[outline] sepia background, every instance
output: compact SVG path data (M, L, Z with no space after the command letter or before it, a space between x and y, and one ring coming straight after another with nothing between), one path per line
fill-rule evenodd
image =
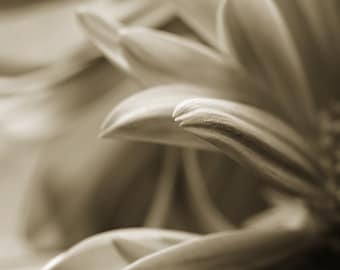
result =
M337 261L339 218L338 212L339 138L338 78L337 74L338 52L328 54L327 48L339 49L331 43L340 44L338 36L329 34L334 30L332 23L340 21L338 13L328 9L334 2L320 11L334 15L329 21L318 17L317 3L313 2L310 9L306 1L286 3L282 0L271 1L281 10L284 18L271 33L270 17L280 17L270 4L262 9L261 5L241 0L239 7L234 0L229 0L233 14L226 9L227 0L71 0L12 0L0 1L0 269L39 269L52 258L83 240L98 233L125 228L160 228L209 235L219 232L246 232L261 229L301 229L313 236L321 231L322 252L311 250L323 259L321 265L329 267ZM208 127L224 132L253 150L251 157L238 159L238 150L227 152L213 135L209 145L199 135L183 132L173 119L164 117L161 105L167 105L194 96L194 92L243 105L231 107L231 119L240 112L252 125L249 133L215 123ZM300 266L321 267L307 256L299 256L283 262L279 269L296 269ZM226 40L216 21L222 19L227 11L233 40ZM309 96L305 92L304 72L315 99L316 113L309 108ZM290 44L270 36L281 32L287 35L287 28L294 38ZM220 93L228 86L250 89L243 96L241 92ZM216 107L209 112L203 123L215 120ZM312 118L316 123L319 135L308 121ZM301 58L304 69L301 73L296 60ZM129 35L129 26L133 29L137 42ZM302 12L293 8L298 6L307 8ZM324 232L323 221L331 228ZM223 74L230 71L231 79ZM146 28L158 31L143 32Z

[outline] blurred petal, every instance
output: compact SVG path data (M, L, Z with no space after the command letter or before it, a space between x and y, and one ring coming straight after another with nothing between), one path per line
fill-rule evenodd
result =
M288 144L278 138L265 130L259 128L237 117L214 108L213 106L207 108L193 107L182 109L188 104L184 102L177 106L174 115L175 121L186 130L206 140L219 148L228 155L241 164L246 165L263 175L268 179L275 182L291 191L301 193L312 197L322 195L322 191L313 184L314 180L315 174L314 167L304 157Z
M24 3L18 4L14 7L0 8L0 34L1 38L0 49L0 72L11 73L21 72L46 65L59 59L80 46L85 40L78 26L74 17L74 8L81 3L90 1L72 0L74 1L39 1L35 3ZM7 68L12 67L11 70L5 69L7 64Z
M281 0L276 1L293 37L303 61L305 70L311 83L310 84L313 89L317 104L328 107L329 95L338 95L338 90L339 80L338 71L340 40L340 36L338 32L338 26L340 22L339 9L339 1L335 0L331 0L322 2L315 0L287 1Z
M204 231L209 233L229 229L234 227L223 215L214 205L206 187L201 170L197 157L197 152L190 150L183 150L183 161L184 165L185 177L187 188L188 203L190 204L192 212L193 212L200 226Z
M55 148L59 147L59 153L49 151L49 156L36 174L36 178L26 199L30 201L25 210L25 232L28 239L36 248L52 249L66 247L94 233L122 226L135 226L143 224L145 213L150 208L149 203L153 188L146 185L146 183L155 184L158 168L154 168L159 158L159 148L155 146L134 143L108 142L93 139L77 138L78 142L72 141L56 144ZM143 186L138 189L144 198L136 204L133 198L122 206L123 199L133 184L136 188L140 183L147 187L150 191L144 190ZM135 154L135 150L143 154L143 162ZM121 162L123 158L128 166L122 166ZM84 140L92 145L85 148ZM124 218L120 217L122 209L123 206ZM76 149L81 146L83 150ZM129 216L133 214L133 219Z
M154 27L158 27L171 18L173 14L173 10L166 1L154 0L145 0L137 2L135 1L120 2L120 4L114 3L113 5L112 1L102 2L102 5L98 5L80 8L76 13L81 24L88 34L91 40L100 50L104 51L108 58L111 61L123 70L127 71L127 64L124 59L122 50L118 47L117 32L120 25L127 24ZM108 50L105 44L106 42L112 45ZM112 16L112 10L115 10L115 16Z
M123 70L127 72L129 68L127 63L123 56L123 52L119 45L119 33L118 33L120 25L119 21L106 22L107 19L96 14L88 13L90 11L82 10L77 12L78 17L81 24L88 34L91 40L104 54L109 60Z
M82 5L77 9L77 13L85 13L90 10L92 12L99 14L107 19L112 22L120 22L124 24L131 25L139 25L153 27L157 27L161 25L168 20L173 16L173 9L167 0L141 0L137 1L133 0L106 0L102 1L94 1L87 4Z
M47 139L63 132L68 127L76 122L75 119L80 116L83 110L94 104L101 98L107 94L116 86L118 90L126 77L119 70L115 70L112 66L103 59L97 59L84 67L77 73L72 76L61 81L53 84L54 90L35 95L31 95L15 97L9 100L1 100L0 102L8 102L11 104L0 113L0 121L2 125L2 135L11 138L30 140L43 139ZM126 91L132 88L131 83L122 88ZM40 81L36 81L37 84L44 84Z
M277 97L286 113L296 126L302 130L305 128L310 131L314 129L316 114L310 89L307 83L300 59L293 42L287 27L274 1L266 0L262 1L232 0L230 1L225 1L224 10L224 16L218 18L224 21L218 23L224 25L224 31L225 35L229 35L233 49L239 60L247 69L250 74L255 77L258 76L262 82L269 91L274 91L271 94Z
M0 87L0 96L22 95L27 94L40 94L38 92L60 90L57 85L62 83L82 72L91 66L96 58L98 58L98 52L92 48L88 44L71 54L43 68L17 76L7 78L6 80L1 82Z
M198 152L200 171L205 181L204 185L206 188L214 207L233 224L237 226L242 224L242 222L250 216L262 211L268 207L268 203L264 200L262 191L266 186L264 182L253 174L253 172L241 166L222 153L214 152L205 152L202 151Z
M133 260L151 253L165 248L180 242L189 240L197 237L192 234L166 230L148 229L124 229L96 235L81 242L72 248L49 262L42 270L51 270L92 269L116 269L122 269Z
M132 76L147 86L182 82L197 84L205 87L217 89L224 92L228 92L231 99L266 107L275 107L269 95L265 95L261 89L247 78L233 61L221 58L220 55L207 47L196 42L167 33L154 30L134 27L126 28L122 28L116 24L107 22L104 18L95 14L87 13L81 13L80 17L83 25L90 35L93 41L98 48L103 51L107 58L118 65Z
M220 0L173 0L176 7L176 11L181 19L193 29L207 42L216 47L217 47L216 26L216 18L217 8L219 4Z
M227 1L230 1L228 0L220 0L216 15L216 26L217 30L216 31L218 42L218 46L219 48L224 54L232 52L232 46L230 43L230 36L226 28L226 14L225 16L226 11L225 10L227 5Z
M200 96L223 97L228 93L198 87L189 85L176 85L168 85L155 87L143 92L131 96L115 107L105 121L102 127L102 136L107 137L119 136L130 139L185 146L200 147L206 148L205 143L185 132L174 123L172 119L172 113L176 105L187 98Z
M58 89L55 85L61 83L85 69L96 59L101 57L100 52L90 44L84 40L73 50L67 51L57 59L46 66L23 74L19 76L6 77L0 81L0 95L23 94L27 92ZM152 25L161 23L161 17L158 22L152 13L159 12L159 8L164 9L169 6L161 1L141 1L140 2L130 1L118 2L120 1L103 1L90 4L91 10L95 10L104 14L110 19L114 18L116 22L120 21L132 24L138 23L143 19L142 25ZM155 20L157 22L152 22L151 19Z
M258 228L264 228L281 227L288 223L289 223L293 226L298 223L305 218L309 214L307 209L305 205L301 200L295 199L290 198L290 199L283 202L279 204L275 205L269 209L264 211L263 212L249 218L244 224L245 227Z
M126 269L131 270L144 269L142 270L161 269L174 269L183 270L196 269L200 270L207 269L258 269L262 267L270 265L299 251L311 245L315 239L311 233L305 230L303 225L297 228L250 229L230 231L222 233L213 234L179 244L161 251L152 254L129 265Z
M122 225L136 226L142 224L149 206L153 192L153 186L157 180L158 170L158 161L161 154L159 146L116 141L103 141L97 138L97 129L103 117L116 96L101 100L98 107L87 110L86 116L77 120L74 127L65 134L55 140L50 141L50 145L45 145L45 152L32 181L31 186L26 195L25 213L23 222L26 235L33 245L37 247L53 248L66 246L94 233ZM123 200L131 189L131 185L135 186L135 191L142 193L140 197L137 193L127 202ZM142 156L142 161L135 151L139 151ZM126 160L126 166L122 166L121 160Z
M74 11L76 7L81 6L92 9L105 15L110 19L114 19L129 24L149 25L160 24L169 18L169 5L166 1L152 0L141 0L137 1L131 0L120 1L116 0L92 1L87 0L59 1L53 1L35 1L35 4L30 1L22 1L21 3L5 4L1 3L0 18L0 33L2 40L0 47L0 73L5 74L16 74L21 73L53 63L73 51L77 50L85 44L86 40L74 17ZM94 48L89 48L90 51L95 51Z
M175 195L175 188L179 166L179 156L178 149L170 148L164 153L163 163L161 168L160 177L158 181L149 212L144 222L144 226L149 227L162 227L166 223L171 206L173 200Z

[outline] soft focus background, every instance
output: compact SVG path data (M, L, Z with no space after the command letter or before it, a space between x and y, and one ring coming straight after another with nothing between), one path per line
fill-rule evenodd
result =
M0 187L0 269L2 269L40 265L55 253L34 253L23 237L23 220L26 213L25 208L29 204L35 204L27 194L36 178L37 170L47 156L54 154L48 152L47 148L55 142L47 136L38 137L31 136L26 140L26 134L36 131L47 122L36 123L32 120L37 116L50 113L52 111L48 108L53 107L53 101L49 100L51 105L44 109L41 103L36 103L34 108L29 108L20 112L20 109L10 107L11 102L15 103L17 101L5 100L0 101L2 109L1 121L6 123L1 132L0 153L0 170L1 174ZM29 1L15 0L1 1L0 6L0 85L5 87L7 82L25 72L36 70L62 58L69 54L85 41L84 35L81 31L74 15L75 7L88 1L49 1L33 0ZM94 127L93 138L97 137L97 129L109 107L106 107L91 126ZM9 122L25 125L25 121L28 126L19 128L19 133L10 131ZM18 141L15 135L19 135Z
M173 18L172 10L165 0L145 0L141 1L107 0L103 1L85 0L53 0L49 1L37 0L9 0L0 2L0 91L3 97L0 102L0 269L38 268L61 250L94 233L119 227L155 224L152 217L145 221L150 205L160 199L152 194L162 188L158 180L166 177L160 172L167 169L167 157L170 153L159 145L124 142L117 140L100 140L98 136L99 126L115 103L137 91L140 86L120 70L109 63L90 45L75 16L75 10L81 6L87 6L104 13L107 18L117 20L125 24L145 25L193 38L213 47L216 42L215 32L204 31L200 36L201 26L189 16L188 23L197 28L195 33L181 20ZM209 223L210 208L200 209L200 200L207 200L209 207L211 202L207 195L211 195L218 211L230 216L236 224L241 224L247 215L267 206L258 194L256 180L247 181L254 177L221 155L205 155L200 156L199 164L208 164L201 174L207 179L197 183L183 180L187 176L183 166L175 159L176 169L173 192L176 199L172 208L173 212L167 227L204 232L219 230ZM226 174L235 181L224 182ZM206 7L217 7L219 0L213 0L214 4ZM214 15L215 10L205 9ZM179 151L174 148L175 158ZM196 171L195 162L191 171ZM203 22L210 27L211 22ZM246 202L242 196L248 196Z

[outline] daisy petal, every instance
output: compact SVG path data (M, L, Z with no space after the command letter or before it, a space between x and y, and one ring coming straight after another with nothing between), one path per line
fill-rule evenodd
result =
M37 95L23 95L12 97L9 101L9 106L1 111L0 118L3 127L2 131L2 135L6 137L26 140L47 139L60 134L67 128L74 124L77 117L81 117L80 113L85 108L99 101L103 96L108 94L112 87L119 87L122 82L126 78L125 74L114 68L103 59L96 59L83 67L70 77L66 76L60 81L56 82L50 81L39 81L37 85L38 89L46 83L52 89L38 93ZM33 90L35 85L32 80L31 85ZM131 84L124 88L132 88Z
M101 109L99 112L90 111L86 118L79 121L75 127L62 137L52 141L51 145L44 145L45 151L35 169L34 178L26 195L22 230L30 244L37 249L58 249L71 245L84 238L97 232L124 225L142 224L150 202L149 198L155 189L147 183L154 185L157 181L158 169L157 163L162 150L159 146L139 143L115 141L104 141L96 138L96 128L101 120L103 113ZM124 203L124 199L131 190L130 185L138 187L138 191L146 198L138 198L138 204L135 200L138 194ZM143 153L143 161L136 155L136 151ZM130 166L121 166L122 159L127 162ZM78 194L75 199L70 200L74 194ZM119 217L120 212L124 213L124 217Z
M230 114L250 123L252 125L265 130L281 140L287 143L311 162L317 169L319 165L319 160L315 158L317 152L309 142L307 141L293 128L280 119L271 114L257 108L244 104L226 100L207 98L195 98L193 99L187 100L181 105L177 106L175 114L183 114L189 112L194 109L207 108L220 111L225 113Z
M313 238L306 230L285 228L279 227L280 228L260 229L248 229L231 231L220 233L210 235L182 243L145 257L129 265L125 270L137 270L141 269L145 270L162 269L166 270L170 269L185 270L193 269L197 270L216 269L256 269L270 265L309 246L313 243Z
M279 227L283 226L289 222L293 225L294 223L298 223L308 215L308 211L303 201L296 199L289 198L288 200L279 204L275 205L269 209L262 212L251 217L243 224L245 227L258 228Z
M0 83L0 96L7 96L29 94L37 92L38 94L45 91L61 90L56 86L62 83L82 72L91 66L98 57L98 52L90 47L90 44L87 45L77 50L73 53L46 67L30 72L25 73L27 74L7 78Z
M268 88L273 90L271 94L275 96L281 103L282 108L291 121L301 130L306 129L310 131L315 128L315 110L310 89L308 84L297 52L287 27L274 1L268 0L259 1L239 0L226 1L223 10L224 16L219 17L219 25L223 24L224 33L227 37L238 59L246 68L250 74L258 77Z
M246 164L253 169L267 178L281 185L289 190L311 196L319 195L318 188L314 184L318 178L318 173L310 162L292 146L266 130L253 124L250 122L232 114L218 109L213 104L206 108L198 106L191 106L196 102L190 102L188 108L186 100L176 107L174 114L175 121L186 130L211 143L216 146L232 158L242 164Z
M339 80L338 71L340 40L338 32L338 26L340 22L339 9L339 1L335 0L331 0L322 2L315 0L288 1L282 0L278 0L277 3L287 24L304 63L304 68L307 72L308 78L311 82L311 86L316 97L316 101L321 105L326 106L330 94L336 95L339 92L337 87Z
M263 107L274 107L273 100L242 72L236 63L230 59L222 59L219 54L207 47L194 41L168 33L139 27L130 27L122 28L119 25L109 22L99 15L88 13L83 13L81 17L84 26L92 38L93 42L104 54L108 59L117 64L138 81L148 87L155 85L175 83L192 83L205 87L217 89L229 93L227 98L253 104Z
M52 1L35 1L35 3L30 3L23 1L15 7L8 8L0 6L0 34L1 38L0 51L0 70L7 72L9 70L4 70L4 66L13 67L12 74L24 72L50 64L64 56L85 42L85 38L79 30L79 28L74 18L74 9L82 1L77 0L68 2ZM84 0L83 4L90 1ZM15 1L5 1L9 3Z
M102 269L121 269L133 260L150 253L170 246L177 243L195 238L197 236L193 234L164 230L150 229L124 229L96 235L85 240L50 261L42 270L76 269L98 269L98 265Z
M172 5L165 0L142 0L138 1L130 0L125 0L123 1L99 1L92 3L86 4L79 7L77 11L77 15L81 17L83 13L94 12L106 18L110 21L118 21L125 24L131 25L140 25L152 27L156 27L161 25L174 15Z
M178 149L171 148L169 147L165 153L165 155L162 166L160 178L158 182L156 190L153 198L149 212L144 222L144 226L149 227L162 227L166 223L173 199L175 195L176 177L178 172L179 166L179 156Z
M208 0L210 1L202 0L189 1L185 0L173 0L176 7L176 10L180 18L193 29L207 42L211 44L216 47L217 46L216 27L215 23L216 19L217 8L219 4L220 0Z
M128 98L116 106L104 122L101 135L104 137L111 137L118 136L136 140L149 141L168 144L204 148L210 148L208 144L194 137L177 126L172 119L172 114L175 107L179 102L189 98L206 96L210 97L223 98L227 93L189 85L166 85L152 88L143 92L134 95Z
M150 78L151 84L180 82L191 83L205 87L212 88L227 92L229 99L241 101L247 103L265 104L266 100L269 104L268 96L260 95L265 93L245 76L239 68L236 63L231 60L222 59L218 54L206 47L193 41L160 31L138 28L122 30L121 43L128 52L125 56L131 64L130 67L139 78ZM159 78L152 75L161 75L162 80L159 83ZM152 71L150 75L147 74L148 70ZM261 101L257 96L261 96Z
M183 153L183 159L185 175L185 178L187 189L188 202L195 216L203 230L208 233L220 231L233 228L235 226L229 222L223 215L214 205L212 201L204 181L197 155L196 151L190 150L185 150Z

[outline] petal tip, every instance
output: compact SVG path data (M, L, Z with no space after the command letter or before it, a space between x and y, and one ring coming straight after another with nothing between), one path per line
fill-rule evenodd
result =
M192 99L188 99L190 100L185 100L177 104L174 110L173 111L172 117L174 118L175 122L181 121L180 120L181 116L188 112L189 108L189 103L190 103Z
M118 45L120 40L120 34L122 30L122 27L119 22L113 21L106 17L85 7L81 7L76 10L76 15L80 24L90 37L94 40L103 44L111 45L114 44Z

